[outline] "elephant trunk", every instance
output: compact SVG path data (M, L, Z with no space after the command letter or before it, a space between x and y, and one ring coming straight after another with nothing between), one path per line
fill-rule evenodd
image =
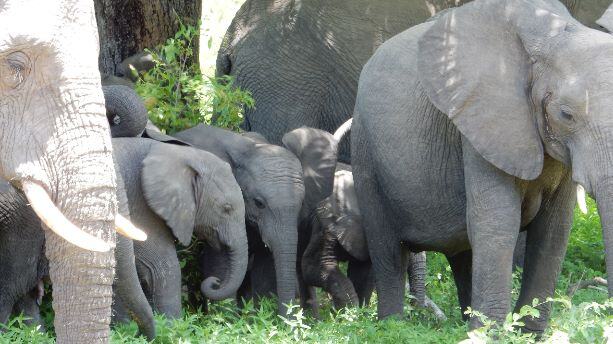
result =
M605 252L606 269L608 274L608 289L609 297L613 297L613 215L613 179L609 178L598 184L593 192L596 200L601 221Z
M60 129L56 149L51 149L43 155L43 159L53 166L48 172L50 182L45 185L50 197L63 215L78 228L113 246L116 240L114 225L114 219L117 213L116 183L108 125L100 101L91 105L84 105L81 112L65 122L76 121L70 127ZM91 252L71 244L53 232L45 230L45 250L49 263L49 272L53 285L53 306L55 313L54 323L58 343L95 343L108 341L112 299L112 290L115 262L113 249L105 252Z
M273 255L275 266L278 301L278 313L282 316L289 316L288 311L288 305L295 304L296 288L296 246L290 247L290 244L282 244L287 247L281 250L275 250L273 246Z
M409 255L409 283L410 291L411 295L415 298L415 303L421 307L425 307L426 300L425 282L426 270L426 253L422 251L423 252L415 253L411 252Z
M273 240L268 240L273 256L275 268L276 280L276 285L278 300L278 313L282 316L288 316L288 305L295 304L297 281L296 268L297 270L297 247L298 243L297 222L297 218L291 217L292 212L287 211L285 215L280 215L284 212L279 213L275 218L274 225L268 227L264 227L266 231L272 229L272 235L267 236Z
M205 279L201 284L201 292L208 298L212 300L222 300L228 298L233 297L243 282L246 273L248 262L248 243L244 224L232 226L238 230L232 231L223 231L223 233L232 233L232 239L228 240L222 240L222 248L227 256L228 267L226 276L223 276L221 280L218 276L212 276Z

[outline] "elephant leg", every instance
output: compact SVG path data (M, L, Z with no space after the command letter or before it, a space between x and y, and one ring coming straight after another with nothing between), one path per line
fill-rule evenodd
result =
M514 250L521 223L521 212L522 198L521 193L515 182L515 177L505 173L485 160L468 141L463 140L463 154L465 177L466 199L466 207L468 234L473 253L471 307L497 323L502 324L510 308L512 280L512 262ZM477 317L472 317L470 324L471 330L483 325Z
M426 295L425 289L426 265L426 252L420 252L416 253L410 252L409 255L409 267L408 272L409 278L410 292L414 299L417 306L421 307L425 307L425 303Z
M452 256L447 256L447 259L450 265L456 286L458 298L463 320L465 321L469 320L469 316L465 312L471 304L472 278L472 251L468 250Z
M320 318L317 296L314 288L308 286L303 277L299 269L298 268L297 279L298 288L300 299L300 305L303 310L311 309L312 316L316 319Z
M524 268L525 255L526 247L526 242L527 234L525 230L519 233L517 242L515 248L513 258L513 265L515 269L520 268Z
M550 201L545 203L536 218L527 226L526 252L521 289L515 312L519 312L522 306L532 304L533 299L537 298L542 304L536 307L540 310L540 317L524 319L526 330L540 334L544 331L547 325L551 309L551 303L544 300L553 296L555 287L564 257L573 220L573 209L575 205L575 197L576 187L568 175Z
M117 239L116 256L116 278L114 284L114 288L119 304L118 306L123 306L127 312L137 324L139 328L139 332L145 336L148 340L154 340L156 331L152 308L151 308L140 284L135 264L135 259L133 241L119 235Z
M351 260L348 264L348 269L347 271L348 277L355 289L360 307L368 306L375 286L374 275L372 271L372 265L370 261L366 262L363 262L355 260Z
M397 229L391 222L391 218L387 215L389 210L385 208L386 201L381 197L380 188L376 183L377 179L370 171L358 171L359 165L357 165L354 176L356 177L356 192L358 196L358 201L362 201L369 206L363 212L363 226L375 278L375 283L378 299L377 309L379 320L392 316L401 316L403 312L406 276L408 261L406 249L402 247Z
M138 246L147 242L135 244L135 249L137 253L136 265L139 278L146 296L151 301L153 310L163 314L172 319L177 318L181 316L181 272L179 263L174 246L172 252L164 251L168 254L162 254L158 251L151 259L139 252Z
M36 287L21 298L14 305L12 313L15 314L22 314L26 317L25 324L29 326L38 326L39 331L44 332L45 330L42 320L40 312L40 303L42 299L42 295L41 291L42 287L42 281L41 285Z
M270 297L276 294L276 276L274 259L272 254L266 250L262 250L254 252L253 265L250 273L252 294L256 302L257 303L261 297Z
M250 269L247 273L247 277L243 280L243 282L237 292L237 304L239 308L244 308L245 304L248 300L253 300L254 296L252 292L251 277L251 273Z

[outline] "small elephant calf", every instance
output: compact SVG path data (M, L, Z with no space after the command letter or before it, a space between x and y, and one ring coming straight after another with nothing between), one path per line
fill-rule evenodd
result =
M371 272L371 264L366 239L361 223L361 217L353 184L353 176L350 168L340 165L335 174L333 194L320 203L312 217L312 229L310 242L303 256L302 265L303 274L308 284L321 287L331 295L335 307L339 308L351 305L363 305L368 304L374 288L374 277ZM426 264L425 252L409 254L409 273L411 294L415 297L417 305L426 306L425 284ZM343 275L338 266L339 261L348 261L348 276Z

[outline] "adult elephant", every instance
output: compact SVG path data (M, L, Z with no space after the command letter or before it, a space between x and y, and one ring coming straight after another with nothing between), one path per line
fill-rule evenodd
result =
M361 76L354 116L352 144L354 178L377 284L379 318L402 313L402 289L406 249L440 251L447 255L454 275L462 308L470 306L494 320L502 321L509 310L513 251L520 228L527 230L527 244L522 286L516 310L537 298L542 301L552 296L566 248L575 202L576 182L596 197L602 218L608 269L613 272L610 155L612 151L611 89L613 54L613 37L582 25L571 16L561 3L553 0L479 0L451 11L433 21L412 28L385 43L365 66ZM540 332L546 327L551 305L539 304L540 318L526 318L526 330ZM480 325L473 317L472 327Z
M40 220L28 203L26 197L6 180L0 178L0 258L0 323L7 324L9 315L23 312L29 319L27 323L34 325L42 325L39 308L43 293L42 279L48 274L48 263L44 255L44 243L45 239ZM116 277L113 284L116 300L122 300L132 317L139 324L139 331L151 340L155 337L155 325L152 311L142 290L135 270L133 245L130 239L119 235L115 252L116 266ZM147 122L147 112L138 95L130 88L112 85L102 87L107 115L111 128L112 137L136 136L141 134ZM117 195L120 213L129 218L127 199L121 178L117 178Z
M333 1L311 0L247 0L237 13L224 38L217 59L217 75L232 75L236 77L236 85L252 92L257 107L245 111L244 129L262 134L273 144L281 144L282 135L294 129L303 126L317 128L332 132L352 116L360 71L369 58L384 41L412 26L423 22L441 10L460 5L471 0L347 0ZM585 24L592 25L610 4L610 0L563 0ZM340 149L340 161L350 163L349 140L343 140Z
M34 210L51 231L45 231L46 241L45 253L48 259L50 276L54 284L53 298L55 332L59 343L99 343L108 341L111 310L114 257L112 248L115 244L114 221L117 217L116 185L109 128L106 119L98 69L98 36L95 24L93 3L86 1L66 0L50 2L39 0L0 0L0 129L0 175L22 190Z
M224 274L212 276L203 282L204 295L212 299L219 300L233 296L243 281L248 262L247 239L245 227L245 209L240 188L233 176L230 166L212 154L189 147L159 142L145 138L114 138L113 143L115 160L126 187L129 209L132 221L146 231L148 239L143 242L133 242L136 259L136 270L130 272L140 277L141 284L155 311L162 313L171 318L181 316L181 271L175 241L188 247L194 235L220 250L228 267Z

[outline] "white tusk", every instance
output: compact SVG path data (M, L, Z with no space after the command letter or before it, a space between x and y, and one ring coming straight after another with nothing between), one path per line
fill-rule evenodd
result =
M115 218L115 225L117 232L130 239L140 241L145 241L147 238L147 234L140 229L136 227L127 219L118 213Z
M55 233L69 242L81 248L92 251L102 252L106 252L110 250L112 246L101 239L87 233L77 227L65 217L53 202L48 194L42 186L30 181L23 181L22 188L32 208L46 226Z
M586 194L585 190L583 186L579 184L577 184L577 200L580 211L584 214L587 214L588 212L586 201Z

